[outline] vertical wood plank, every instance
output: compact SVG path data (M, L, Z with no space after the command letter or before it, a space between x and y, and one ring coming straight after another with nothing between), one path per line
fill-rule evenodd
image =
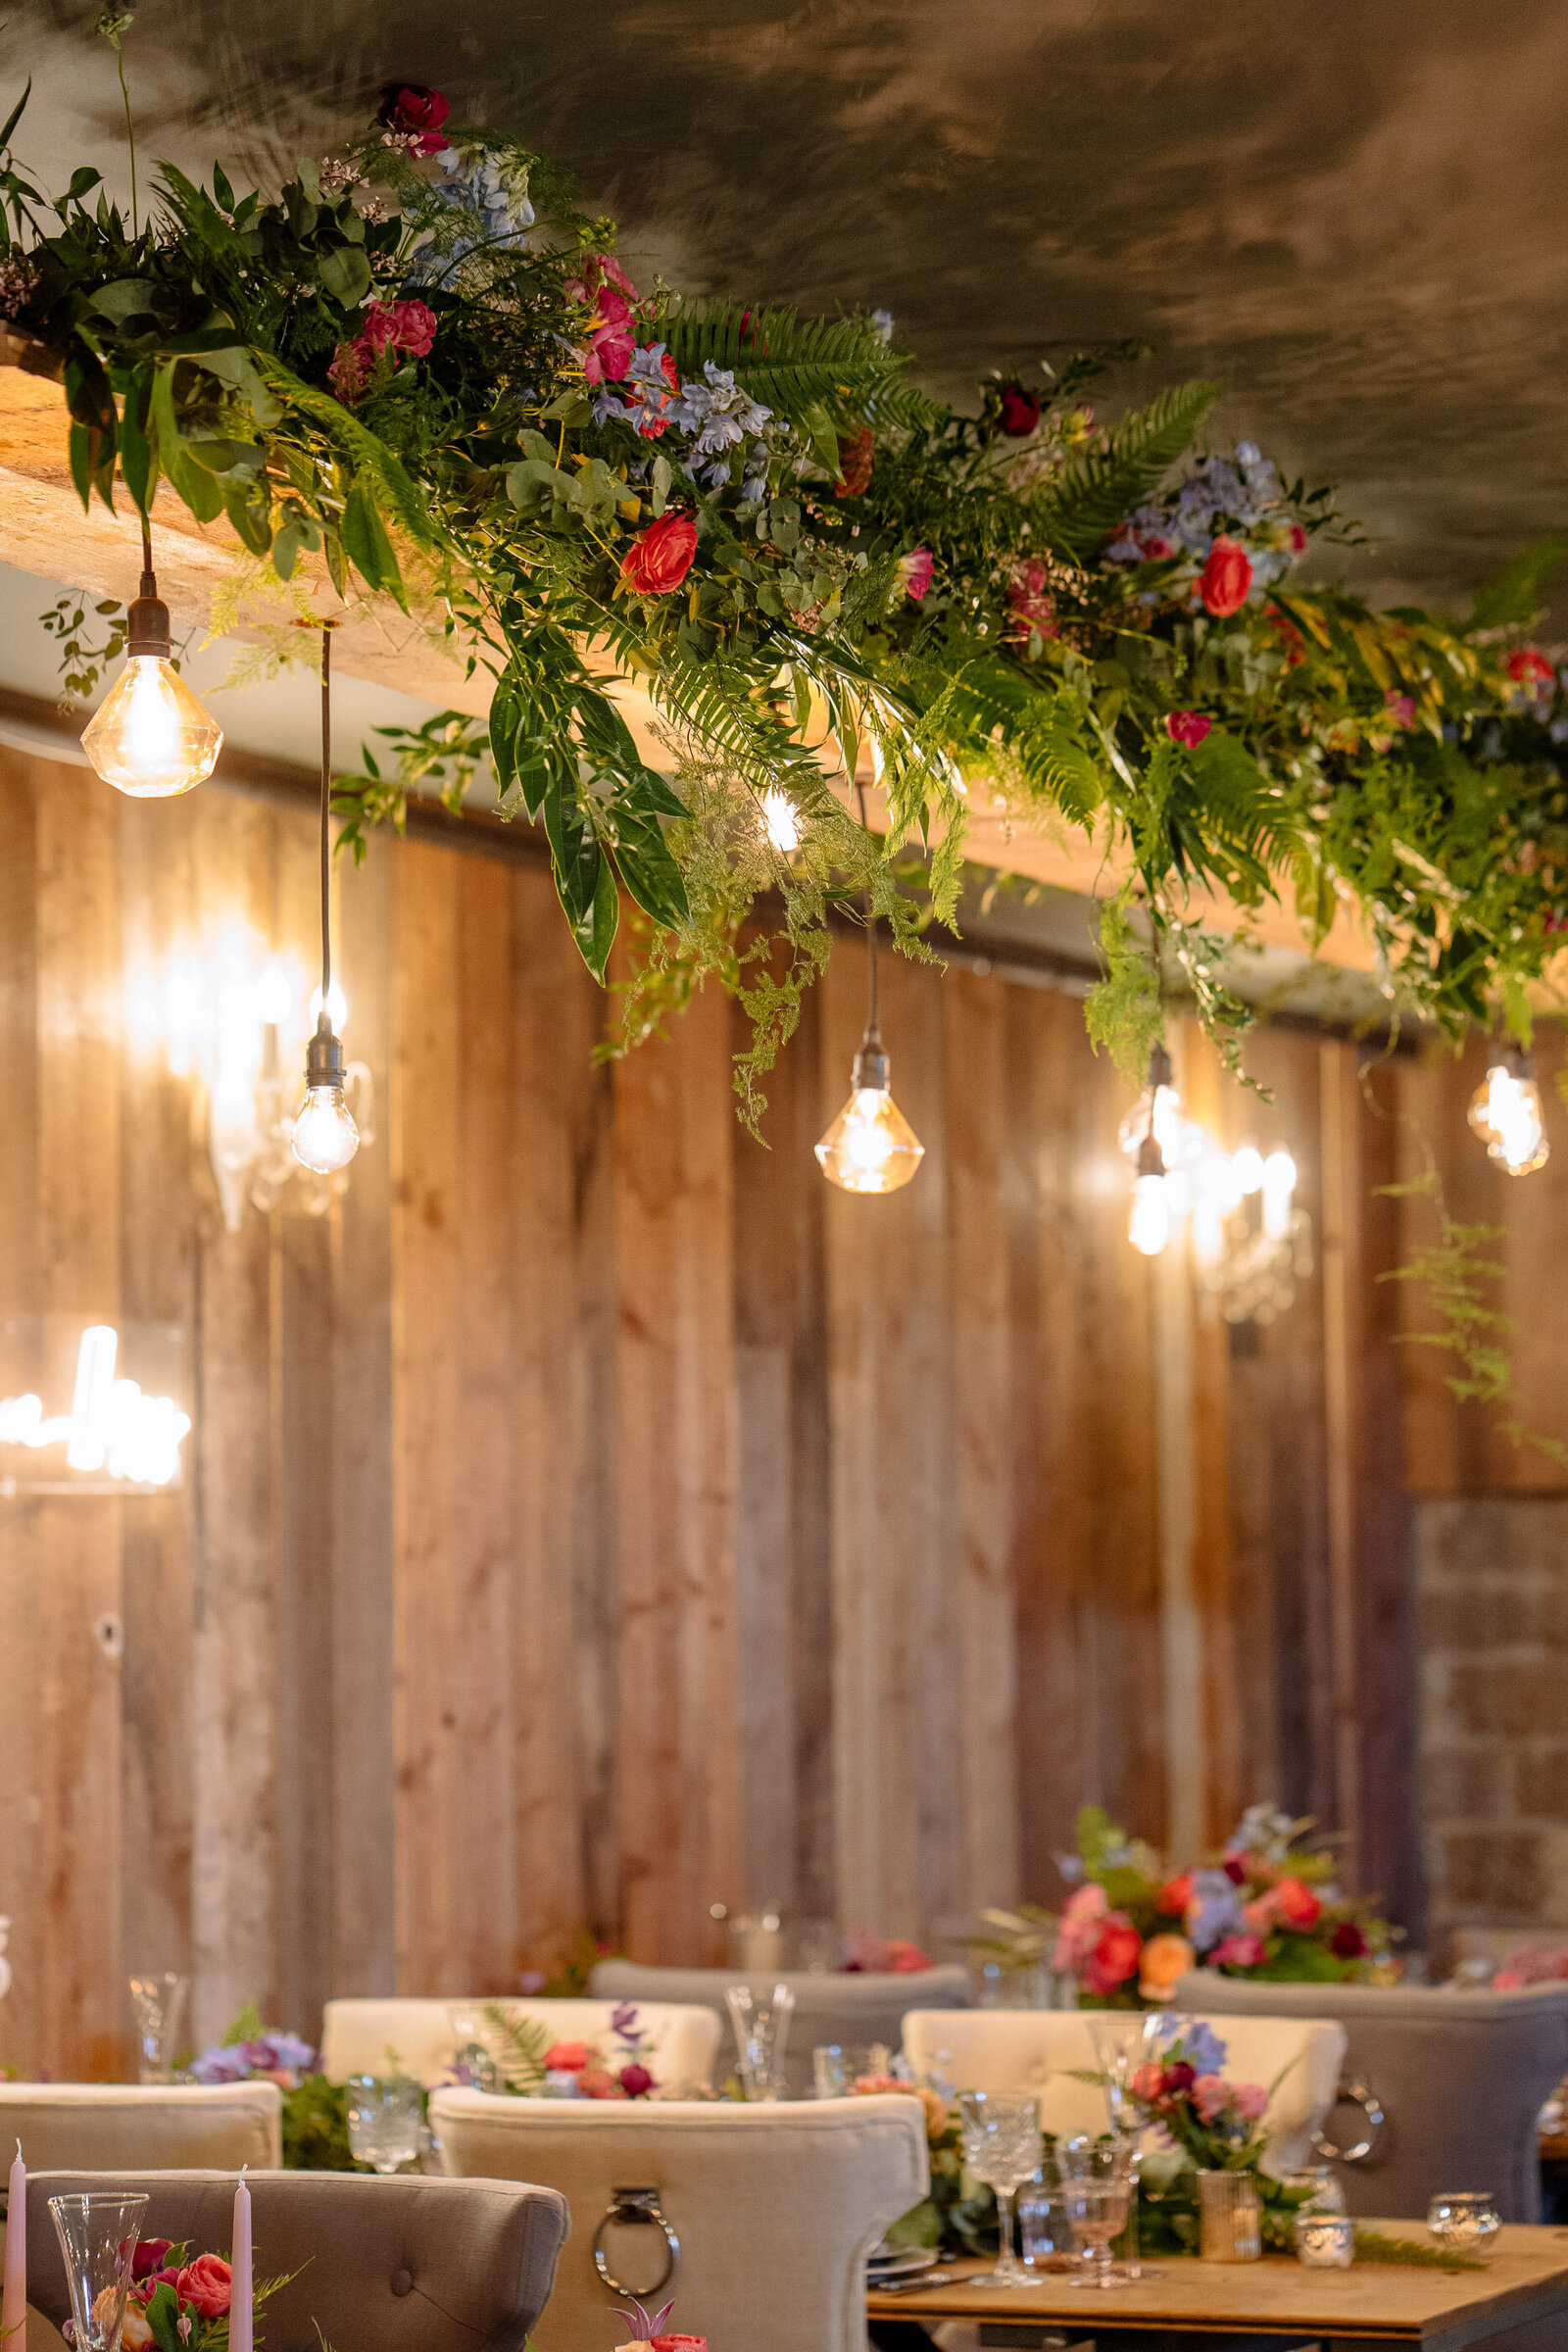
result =
M707 1915L714 1900L734 1904L741 1879L734 1589L735 1436L730 1183L733 1130L729 1092L727 1008L711 990L694 1004L666 1043L645 1048L615 1067L615 1249L619 1326L619 1540L622 1615L620 1813L628 1946L650 1962L705 1956L712 1944Z
M452 1573L459 1494L456 1438L460 1407L460 1336L464 1319L459 1216L460 1100L459 867L444 852L412 843L398 855L393 893L397 993L392 1112L393 1169L395 1559L394 1662L396 1773L396 1922L398 1989L416 1993L463 1992L464 1955L458 1944L451 1873L471 1867L465 1839L461 1855L451 1851L459 1789L458 1689L461 1601Z
M374 1135L358 1152L334 1228L332 1364L331 1780L332 1784L331 1984L334 1994L386 1994L395 1989L393 1657L393 1299L391 1090L395 985L392 935L392 877L398 847L377 837L363 865L339 873L341 951L351 1003L345 1052L370 1068L375 1100Z
M971 973L951 973L945 987L950 1208L953 1258L954 1380L961 1569L960 1640L962 1837L961 1908L1011 1904L1019 1898L1019 1829L1015 1768L1017 1734L1017 1614L1011 1577L1013 1522L1011 1480L1013 1433L1008 1338L1007 1236L1002 1180L1006 1100L1012 1071L1005 1039L1005 992Z
M92 2079L118 2073L127 2052L120 1905L121 1838L120 1642L104 1641L94 1629L122 1619L121 1500L62 1495L38 1502L43 1691L43 1928L40 2042L69 2073ZM37 1007L41 1069L37 1100L38 1245L43 1311L118 1323L120 963L116 820L112 795L85 769L53 768L39 778L37 806Z

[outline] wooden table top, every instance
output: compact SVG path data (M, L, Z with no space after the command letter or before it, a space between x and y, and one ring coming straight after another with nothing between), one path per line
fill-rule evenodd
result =
M1161 2326L1183 2331L1373 2338L1427 2345L1461 2344L1549 2311L1568 2310L1568 2229L1504 2226L1483 2270L1454 2272L1358 2262L1347 2271L1307 2268L1292 2257L1266 2256L1254 2264L1223 2265L1188 2257L1159 2257L1155 2275L1111 2291L1094 2292L1072 2286L1066 2274L1047 2273L1028 2288L999 2290L972 2282L992 2265L965 2261L933 2274L948 2283L892 2294L870 2290L866 2306L872 2318L976 2317L993 2321L1052 2321L1083 2333ZM1422 2224L1379 2221L1365 2226L1430 2245Z

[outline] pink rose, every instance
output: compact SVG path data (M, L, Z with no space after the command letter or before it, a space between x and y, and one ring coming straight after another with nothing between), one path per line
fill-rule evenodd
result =
M899 576L906 596L913 601L922 601L930 586L934 569L934 560L930 550L922 545L915 548L899 560Z
M1269 2095L1263 2086L1253 2083L1235 2085L1233 2093L1234 2104L1238 2115L1250 2121L1261 2120L1266 2110Z
M1161 2094L1163 2071L1158 2061L1147 2061L1134 2071L1130 2079L1129 2086L1133 2096L1145 2104L1150 2104Z
M1398 726L1402 728L1412 728L1415 723L1415 706L1412 698L1394 689L1386 690L1385 699L1386 709Z
M205 2253L180 2270L175 2290L180 2301L188 2304L202 2317L209 2320L226 2317L230 2307L231 2276L229 2264L215 2254Z
M887 1973L902 1974L921 1973L930 1969L933 1965L928 1955L919 1947L906 1939L894 1937L888 1940L884 1957L884 1968Z
M1201 712L1187 710L1167 714L1164 723L1167 734L1174 741L1189 749L1196 749L1205 740L1212 727L1212 720Z
M371 306L364 320L363 337L378 353L391 349L404 351L415 357L426 356L433 345L437 323L435 315L421 300L397 300L389 305L378 303Z
M1215 2074L1206 2074L1198 2077L1192 2087L1192 2100L1202 2123L1212 2125L1223 2113L1230 2097L1229 2087L1223 2077Z
M1258 1935L1232 1934L1224 1938L1206 1957L1209 1966L1247 1968L1261 1965L1266 1956L1264 1942Z
M1251 585L1252 567L1245 549L1222 533L1213 541L1210 554L1198 582L1198 589L1205 609L1215 617L1226 617L1237 612L1246 601Z
M1096 1882L1089 1882L1074 1892L1063 1908L1053 1963L1054 1969L1075 1970L1088 1960L1099 1940L1101 1925L1108 1910L1108 1901L1104 1888Z

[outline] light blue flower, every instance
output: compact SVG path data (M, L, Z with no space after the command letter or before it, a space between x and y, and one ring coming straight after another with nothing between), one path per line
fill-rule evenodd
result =
M883 344L891 344L895 323L893 312L883 308L872 309L869 315L870 323L875 328Z
M1189 1935L1200 1954L1209 1950L1229 1934L1243 1932L1246 1926L1238 1889L1223 1870L1209 1869L1193 1872L1189 1915Z

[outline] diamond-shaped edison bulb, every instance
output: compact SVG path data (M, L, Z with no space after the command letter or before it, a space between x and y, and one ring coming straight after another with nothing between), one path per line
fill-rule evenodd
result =
M814 1150L824 1175L842 1190L860 1195L884 1195L900 1189L913 1177L925 1152L889 1092L890 1063L876 1028L870 1027L853 1063L851 1097Z
M196 787L212 773L222 743L222 733L166 658L151 654L134 654L81 736L82 746L93 767L106 782L133 798L172 797Z

